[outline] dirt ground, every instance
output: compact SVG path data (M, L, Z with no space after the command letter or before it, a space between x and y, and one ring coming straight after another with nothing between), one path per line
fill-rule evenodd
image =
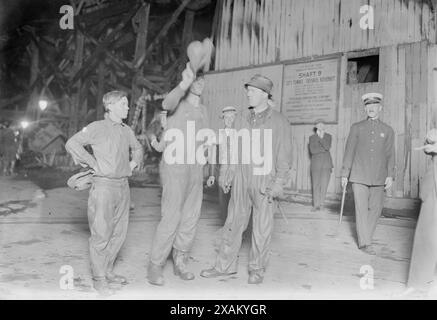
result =
M271 247L271 259L263 285L248 285L247 264L250 238L246 236L240 254L239 271L236 275L214 279L206 279L199 276L200 271L211 266L215 256L214 242L223 223L215 193L210 190L205 194L196 240L190 259L190 268L197 274L193 281L183 281L173 275L172 264L168 261L165 271L166 285L162 287L151 286L146 280L146 269L152 236L160 217L160 188L151 186L141 188L133 186L131 192L134 208L131 212L128 235L116 265L116 272L129 278L129 283L108 299L376 299L395 299L405 288L415 224L415 219L403 218L381 218L374 237L377 256L368 255L357 249L354 219L349 215L344 217L342 225L338 225L338 210L310 213L310 206L299 203L282 202L281 206L286 216L286 221L278 211L275 216L275 227ZM86 213L88 191L74 191L57 182L44 190L22 174L16 177L0 177L0 299L102 299L92 288L88 256L88 241L89 234ZM72 275L74 285L69 288L62 285L64 277ZM432 291L428 297L435 299L437 295Z

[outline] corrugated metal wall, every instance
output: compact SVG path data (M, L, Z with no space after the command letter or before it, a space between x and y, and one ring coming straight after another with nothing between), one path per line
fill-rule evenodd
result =
M429 39L434 42L435 36L435 23L433 14L431 10L430 0L420 0L221 0L222 8L217 44L217 49L215 63L215 71L237 67L261 64L316 55L320 55L399 44L418 42ZM364 13L359 13L362 5L371 5L374 9L374 29L361 30L359 23Z
M382 119L394 128L396 135L396 157L397 173L394 187L389 192L389 196L415 198L419 196L419 183L429 163L422 151L414 151L414 147L420 146L428 129L436 126L437 94L437 71L432 69L437 66L437 48L435 44L435 22L428 1L400 0L222 0L223 8L215 62L217 71L209 74L204 99L211 112L211 118L216 128L220 125L218 115L222 107L231 104L246 108L247 104L242 86L252 75L261 71L272 78L275 86L274 95L280 106L282 83L282 62L290 60L294 63L318 55L341 54L339 110L338 124L328 125L326 130L333 135L332 155L335 167L328 192L340 192L340 172L345 144L351 124L365 117L360 96L367 92L377 91L384 94L384 108ZM312 125L292 125L291 143L293 151L294 176L290 188L297 190L311 190L309 166L308 141L312 131ZM346 80L348 58L356 55L355 50L364 50L379 47L379 82L348 84ZM359 28L360 5L371 4L375 9L375 29L363 31ZM258 66L267 62L273 65ZM226 70L226 69L246 67L242 69Z
M365 116L360 96L367 92L380 92L384 94L384 106L382 119L394 128L396 135L396 159L397 171L395 185L389 192L389 196L418 198L419 192L419 182L427 167L426 158L422 152L414 151L415 147L422 145L427 130L435 126L435 111L437 107L435 80L437 72L432 69L437 66L437 47L424 42L384 47L379 49L380 63L380 72L379 81L374 83L346 84L348 53L341 56L339 111L338 124L327 125L327 130L334 137L331 152L334 162L334 172L329 185L329 192L340 192L340 172L345 144L351 124L364 118ZM254 73L262 73L272 78L274 86L273 96L280 102L282 83L282 64L277 65L207 74L207 84L204 96L204 102L209 108L214 129L222 125L218 117L222 108L228 104L243 108L247 106L243 85ZM311 125L292 125L290 141L292 148L294 175L290 188L298 190L311 190L308 147L309 136L313 133Z

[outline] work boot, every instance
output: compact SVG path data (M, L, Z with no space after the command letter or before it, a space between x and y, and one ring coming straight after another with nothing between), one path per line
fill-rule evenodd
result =
M263 281L263 275L258 271L249 271L249 275L248 282L250 284L261 284Z
M192 280L195 278L194 274L186 270L186 262L188 258L188 254L184 252L176 249L173 249L172 253L174 269L174 274L179 277L183 280Z
M106 275L106 279L108 283L114 283L124 285L126 285L128 282L125 276L117 275L113 273L109 273Z
M213 278L221 276L228 276L234 274L236 274L236 272L226 273L221 272L216 269L213 267L209 269L202 270L200 274L202 277L209 278Z
M163 268L163 266L153 264L152 262L149 262L147 276L148 282L151 284L160 286L164 285Z
M376 252L372 245L365 245L358 248L360 249L360 250L370 255L376 255Z
M93 286L95 290L99 293L99 295L107 297L112 295L115 294L115 291L110 288L107 281L103 278L104 279L93 279Z

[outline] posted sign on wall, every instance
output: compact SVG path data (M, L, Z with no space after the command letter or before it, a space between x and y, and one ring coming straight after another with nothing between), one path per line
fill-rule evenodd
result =
M339 74L340 58L323 60L292 64L285 65L283 72L282 109L283 114L287 117L290 123L295 124L312 124L321 119L326 123L337 123L339 87Z

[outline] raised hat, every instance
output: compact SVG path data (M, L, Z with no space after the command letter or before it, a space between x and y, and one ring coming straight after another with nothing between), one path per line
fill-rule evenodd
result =
M204 72L210 71L209 70L212 55L214 48L214 46L212 42L209 38L205 38L202 42L198 41L193 41L188 45L187 50L187 55L189 59L191 68L195 74L200 70Z
M382 99L383 99L383 95L379 93L367 93L362 96L362 99L365 105L370 104L377 103L381 103Z
M250 80L249 82L245 83L244 87L250 86L255 87L264 91L269 94L270 97L271 95L271 91L273 86L273 82L268 78L264 76L259 74L255 74Z
M91 187L92 183L93 170L89 169L91 170L83 171L82 171L70 177L67 182L67 185L71 188L78 191L85 190Z

